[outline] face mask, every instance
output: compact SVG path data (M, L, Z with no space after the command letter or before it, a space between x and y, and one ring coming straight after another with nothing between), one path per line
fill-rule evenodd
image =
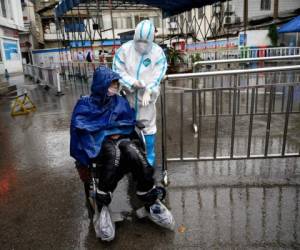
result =
M118 94L118 89L116 88L110 87L109 86L107 95L109 96L113 96L117 94Z
M142 42L137 42L136 44L136 48L139 53L143 54L147 52L148 50L148 43Z

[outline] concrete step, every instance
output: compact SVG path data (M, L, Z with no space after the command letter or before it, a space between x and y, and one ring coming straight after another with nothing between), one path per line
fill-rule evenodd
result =
M0 81L0 88L7 87L9 86L9 83L5 81Z
M7 85L9 86L0 87L0 95L7 95L12 92L15 92L17 89L16 85Z

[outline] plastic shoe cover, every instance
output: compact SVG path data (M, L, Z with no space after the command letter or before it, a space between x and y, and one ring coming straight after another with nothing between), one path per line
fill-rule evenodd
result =
M165 206L161 201L157 200L154 204L150 206L148 214L148 218L158 225L162 227L166 228L173 231L175 227L175 221L172 214L171 213Z
M96 237L99 238L104 241L112 241L115 237L115 225L111 218L111 216L109 210L107 206L103 206L101 210L101 213L94 217L94 226L96 234Z

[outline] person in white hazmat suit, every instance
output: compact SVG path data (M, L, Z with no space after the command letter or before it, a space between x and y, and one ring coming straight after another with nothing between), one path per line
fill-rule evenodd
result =
M167 60L162 48L153 42L154 38L155 28L153 24L150 20L144 20L138 24L135 30L134 39L122 45L116 52L113 62L113 70L118 73L121 77L119 81L127 91L127 98L130 104L136 111L137 116L136 119L142 122L145 126L144 130L147 153L147 158L150 165L154 166L155 162L155 136L157 131L156 122L156 102L158 98L160 90L160 83L166 72L167 68Z

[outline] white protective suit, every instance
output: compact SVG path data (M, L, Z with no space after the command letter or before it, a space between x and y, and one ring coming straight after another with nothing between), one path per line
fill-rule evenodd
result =
M156 123L156 108L155 104L159 95L160 87L160 83L167 70L167 62L163 49L153 42L154 38L155 28L152 22L148 20L144 20L138 24L135 31L134 40L128 42L122 45L116 52L113 62L113 70L118 73L121 77L119 81L127 90L127 98L130 104L137 111L137 119L143 122L145 126L144 133L146 135L153 135L157 132ZM143 106L142 103L145 91L150 92L150 103L146 102L146 106ZM136 88L136 82L139 81L145 88ZM143 44L139 42L143 40Z

